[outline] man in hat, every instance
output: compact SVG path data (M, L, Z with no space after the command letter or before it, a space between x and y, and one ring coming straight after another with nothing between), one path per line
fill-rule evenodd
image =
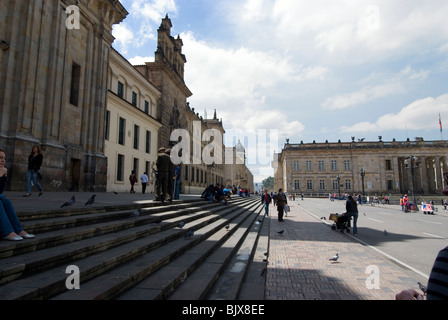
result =
M169 179L169 173L171 169L172 165L171 160L169 155L165 153L166 148L160 148L158 151L158 155L156 163L157 167L158 175L158 181L156 193L158 198L163 202L165 201L167 194Z

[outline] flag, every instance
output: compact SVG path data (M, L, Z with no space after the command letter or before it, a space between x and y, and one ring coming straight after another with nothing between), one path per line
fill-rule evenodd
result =
M439 120L440 132L442 133L443 132L442 125L441 116L439 112Z

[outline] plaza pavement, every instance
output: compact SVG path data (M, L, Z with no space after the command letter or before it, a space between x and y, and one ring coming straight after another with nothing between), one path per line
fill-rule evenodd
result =
M270 235L265 290L265 300L393 300L398 292L411 288L418 290L417 281L427 284L427 279L382 255L371 248L360 243L350 235L331 230L329 222L318 218L324 216L328 218L332 203L328 200L328 212L313 213L304 208L305 201L320 201L315 199L305 199L304 203L299 200L290 201L291 212L284 218L285 222L278 222L276 208L270 205ZM23 213L62 210L60 206L74 194L77 200L71 208L83 208L85 203L93 193L48 192L40 197L35 192L30 198L23 198L23 192L6 192L5 194L13 203L19 216ZM154 194L131 194L97 193L96 201L93 206L109 206L150 201L154 200ZM335 263L328 260L336 253L340 255L339 261ZM190 199L199 198L199 195L181 195L181 199ZM276 232L284 230L282 236Z
M324 201L326 200L306 199L302 201L290 201L291 211L282 223L278 221L276 207L270 206L270 233L269 254L265 295L265 300L394 300L396 294L403 290L412 288L418 290L417 281L427 285L427 279L402 265L388 258L370 247L358 242L352 235L331 230L328 218L331 211L331 202L328 200L328 212L310 212L313 210L309 203L313 201ZM340 258L337 263L329 261L337 252ZM398 205L390 208L397 211L402 210ZM283 234L277 234L280 230L284 230ZM319 219L324 216L327 220Z

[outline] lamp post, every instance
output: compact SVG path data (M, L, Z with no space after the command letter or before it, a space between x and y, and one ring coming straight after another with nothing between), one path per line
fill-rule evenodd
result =
M411 156L406 157L405 162L405 168L411 169L410 170L411 172L412 188L413 199L416 211L420 211L419 210L417 203L414 187L415 181L414 171L418 166L418 158L414 156L410 155Z
M339 174L337 175L338 189L338 201L340 198L340 180L341 178Z
M365 194L364 183L364 178L366 173L365 169L362 168L360 172L360 173L362 180L362 198L363 198Z

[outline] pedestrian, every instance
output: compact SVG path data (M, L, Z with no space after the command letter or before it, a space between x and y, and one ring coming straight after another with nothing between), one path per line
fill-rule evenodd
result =
M141 176L140 178L142 186L142 194L145 194L147 186L148 186L149 180L148 176L146 172L144 172Z
M268 216L269 216L269 206L272 200L271 196L269 195L267 190L265 190L261 197L261 202L264 206L265 210L265 215Z
M158 153L157 161L156 161L158 176L157 192L157 197L162 203L166 200L168 193L168 186L169 172L171 169L172 163L170 157L165 152L166 148L159 148Z
M134 186L138 181L138 180L135 170L132 170L131 175L130 174L129 179L131 186L130 192L131 194L135 193Z
M407 194L405 194L403 198L403 202L404 212L409 212L409 200Z
M31 153L28 158L27 182L26 189L26 193L23 197L31 197L31 192L32 184L38 188L39 192L39 196L43 196L43 189L38 180L40 176L40 169L42 165L43 161L43 157L42 152L40 146L36 145L32 147Z
M404 210L404 202L403 197L400 197L400 205L403 212Z
M179 200L180 198L180 191L181 173L181 169L180 164L178 164L175 166L174 173L174 178L173 176L174 184L174 200Z
M175 167L171 160L171 155L170 157L171 149L166 149L165 152L169 157L170 162L168 174L168 183L167 187L168 199L169 202L172 202L174 197L174 169Z
M278 216L278 220L279 222L283 222L284 208L287 204L287 198L282 188L280 188L277 194L276 200L277 206Z
M7 174L8 170L5 168L6 160L6 152L0 149L0 229L0 235L3 240L12 241L20 241L24 239L30 239L35 238L35 235L29 234L24 230L18 218L14 208L10 200L6 198L3 194L8 178Z
M348 224L349 228L350 227L351 221L351 217L353 217L353 234L356 235L357 235L357 229L358 211L357 204L353 197L350 195L349 195L346 202L346 211L349 217Z

